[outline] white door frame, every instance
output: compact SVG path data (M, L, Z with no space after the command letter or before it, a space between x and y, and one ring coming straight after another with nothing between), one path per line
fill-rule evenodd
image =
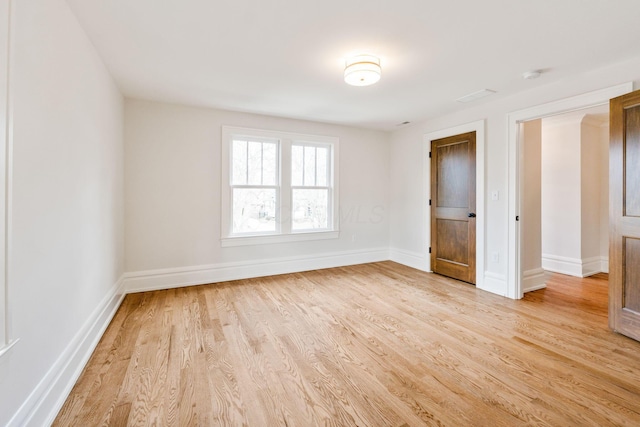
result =
M12 163L13 115L12 107L11 80L13 47L12 42L13 33L12 26L15 21L14 12L14 7L11 0L0 5L1 14L0 29L0 357L7 353L10 348L18 341L12 334L9 298L9 265L11 218Z
M489 290L484 288L485 244L486 218L485 213L485 120L481 120L425 134L423 138L423 196L423 216L425 227L425 245L423 252L426 256L427 271L431 271L430 258L428 251L431 240L431 211L429 206L431 183L431 165L429 155L431 148L431 141L464 133L476 132L476 259L476 285L477 289Z
M525 109L512 112L508 114L508 230L508 248L507 297L514 299L523 298L522 285L521 256L521 228L519 222L515 218L521 214L521 195L522 171L520 154L522 142L519 138L518 126L524 122L592 107L608 104L610 99L633 91L633 82L622 84Z

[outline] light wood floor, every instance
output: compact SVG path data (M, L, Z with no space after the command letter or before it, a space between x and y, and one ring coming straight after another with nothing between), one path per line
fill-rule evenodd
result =
M506 426L529 425L575 426L640 425L640 344L607 330L607 275L584 279L552 275L547 289L530 293L521 302L478 291L472 286L389 262L128 295L57 418L55 426L144 425L171 426L260 426Z

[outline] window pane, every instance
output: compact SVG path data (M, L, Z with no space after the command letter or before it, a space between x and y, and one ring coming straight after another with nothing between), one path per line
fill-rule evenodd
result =
M317 158L317 175L316 186L328 186L328 176L327 174L329 169L328 166L328 148L324 147L318 147L316 152Z
M262 185L276 185L277 179L277 143L263 143L263 168L262 175L263 173L263 178Z
M304 146L299 146L293 145L292 148L292 186L303 186L303 154Z
M247 176L247 142L240 140L233 140L232 159L232 185L245 185Z
M260 142L249 141L248 146L248 185L262 185L262 143Z
M292 217L292 230L321 229L326 229L328 226L328 190L324 189L294 189L292 192L292 204L293 208Z
M304 186L315 186L316 184L315 180L316 166L316 148L314 147L305 146L304 149Z
M276 189L245 188L241 189L235 188L233 191L233 233L247 233L274 232L276 229Z

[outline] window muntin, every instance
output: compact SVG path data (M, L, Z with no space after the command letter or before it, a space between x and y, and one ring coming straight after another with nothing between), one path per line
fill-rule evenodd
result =
M275 186L277 183L278 160L277 162L278 141L259 141L246 138L235 138L232 142L232 185L244 185Z

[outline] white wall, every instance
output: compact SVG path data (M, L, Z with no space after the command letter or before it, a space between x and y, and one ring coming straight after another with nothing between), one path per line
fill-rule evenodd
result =
M522 272L541 269L542 240L541 235L541 211L542 139L541 120L534 120L523 123L523 155L526 160L522 171L523 181L523 203L521 219L521 229L523 245L522 254Z
M551 267L547 267L547 259L551 264L554 259L564 259L578 261L581 257L581 202L582 198L581 189L581 122L584 114L579 113L568 116L562 116L542 119L542 162L543 166L542 183L542 252L545 259L545 267L551 270L557 270Z
M9 269L9 301L12 311L14 337L21 339L0 361L0 425L46 425L49 417L65 397L94 341L99 337L102 325L117 302L117 285L124 268L123 210L123 100L118 89L64 0L14 0L12 81L14 115L11 249Z
M487 98L463 111L415 123L391 134L391 221L390 225L391 247L414 253L421 253L426 245L425 238L424 199L429 187L421 180L424 161L421 142L424 134L480 120L486 119L486 152L485 156L486 184L486 242L485 255L487 253L485 279L493 282L503 295L507 295L507 269L508 223L513 218L508 218L507 181L508 172L507 129L506 121L508 113L630 81L634 81L637 87L640 80L640 57L626 62L574 76L570 79L544 86L544 75L531 83L537 86L531 90L501 99L499 92L493 99ZM496 201L491 200L491 193L494 189L500 191L500 199ZM492 261L494 252L498 254L498 262Z
M582 111L550 118L543 119L543 164L542 193L543 267L547 270L582 277L602 271L607 271L607 252L601 243L601 239L608 239L603 228L608 222L608 191L602 194L603 187L608 186L608 177L603 175L603 169L608 161L608 138L603 140L601 127L607 118Z
M522 186L521 235L522 242L521 265L523 277L522 291L526 292L544 287L544 272L542 268L542 144L542 121L540 119L524 122L521 127L522 154L525 160L521 173L523 180Z
M601 254L601 222L606 221L608 217L602 218L602 206L608 206L606 195L601 194L602 187L601 183L603 162L608 161L608 155L602 158L602 149L603 143L600 128L602 123L594 116L587 114L581 123L581 194L582 202L581 211L582 215L581 230L582 241L581 246L581 257L584 263L597 257L599 265L600 257L607 254ZM597 271L601 270L598 265Z
M277 272L384 258L388 258L389 221L388 203L389 193L389 142L387 133L295 120L209 109L134 100L127 100L125 104L125 218L127 284L134 289L158 288L190 283L203 283L237 277L217 274L234 266L250 275L249 268L268 260L287 260ZM295 243L221 248L220 190L221 129L224 125L339 137L339 158L340 238L335 239ZM324 264L320 257L335 255L335 259ZM304 267L291 259L309 261ZM253 274L265 274L266 269Z

